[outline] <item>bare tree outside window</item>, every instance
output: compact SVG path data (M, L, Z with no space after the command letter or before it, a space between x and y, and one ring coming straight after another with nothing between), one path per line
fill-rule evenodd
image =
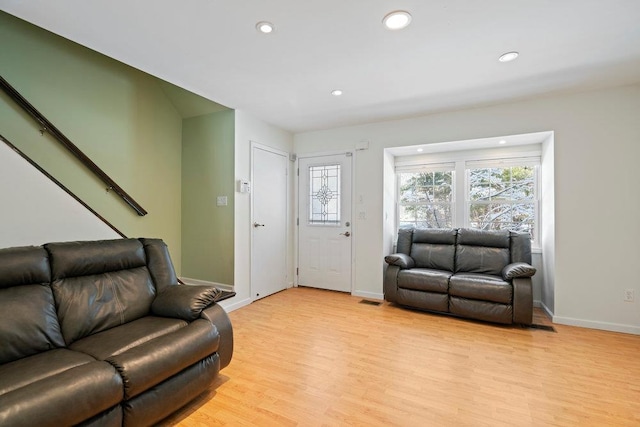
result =
M453 192L452 181L453 171L445 172L411 172L398 174L400 182L399 191L399 212L400 226L411 226L423 228L452 228L452 214Z
M506 229L533 234L535 221L535 168L531 166L512 166L514 167L469 169L469 187L468 191L469 209L469 227L486 230L502 230Z
M536 190L536 166L519 166L467 168L467 189L459 189L466 193L464 199L468 208L466 222L470 228L488 230L511 230L530 233L533 237L535 232L537 199ZM456 224L453 216L455 196L454 171L421 171L419 172L398 172L397 176L399 181L398 207L399 227L440 228L461 227L465 224Z

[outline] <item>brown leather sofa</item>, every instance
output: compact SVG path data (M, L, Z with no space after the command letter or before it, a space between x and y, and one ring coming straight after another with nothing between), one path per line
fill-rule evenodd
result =
M487 231L472 229L399 229L396 253L385 257L387 265L384 278L384 299L410 308L447 313L469 318L505 324L515 323L528 325L532 323L533 303L531 278L537 270L531 266L531 242L528 234L506 231Z
M73 425L96 426L140 426L154 424L185 404L209 387L221 369L229 364L233 350L233 332L227 313L216 302L221 292L212 287L182 285L178 282L166 245L159 239L121 239L105 241L53 243L42 246L0 249L0 426L60 426Z

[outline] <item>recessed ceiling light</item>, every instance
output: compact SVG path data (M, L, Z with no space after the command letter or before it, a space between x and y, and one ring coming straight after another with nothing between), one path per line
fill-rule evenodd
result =
M506 144L507 141L505 140L501 140L500 139L499 144L502 145Z
M400 10L391 12L384 17L382 21L386 28L390 30L397 30L402 29L406 27L410 24L411 20L411 15L405 11Z
M331 94L334 96L341 96L343 93L343 91L338 89L331 91Z
M256 29L260 32L266 34L272 33L275 29L274 25L272 23L265 21L261 21L256 24Z
M423 148L418 148L417 151L419 152L423 152Z
M509 62L515 60L519 55L519 53L514 51L503 54L499 57L499 61L502 62Z

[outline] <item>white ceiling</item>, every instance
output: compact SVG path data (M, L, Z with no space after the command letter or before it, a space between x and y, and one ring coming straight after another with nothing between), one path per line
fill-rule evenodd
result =
M573 91L640 82L640 0L238 0L135 0L0 0L0 9L230 108L242 109L284 129L297 132L407 117L564 91ZM380 24L384 15L395 9L405 9L414 16L411 25L403 31L388 31ZM258 34L254 25L263 19L275 23L276 31L269 35ZM500 63L496 60L502 53L518 50L521 56L512 63ZM332 89L343 89L343 97L330 96Z

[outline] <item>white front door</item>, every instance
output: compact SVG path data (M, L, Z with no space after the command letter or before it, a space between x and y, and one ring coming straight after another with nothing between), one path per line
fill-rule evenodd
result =
M254 145L252 149L252 220L251 227L252 231L251 250L251 281L252 299L259 299L285 289L287 284L287 182L288 158L286 154Z
M298 173L298 285L307 286L346 292L351 292L352 245L351 208L351 179L352 157L350 152L344 154L300 158Z

